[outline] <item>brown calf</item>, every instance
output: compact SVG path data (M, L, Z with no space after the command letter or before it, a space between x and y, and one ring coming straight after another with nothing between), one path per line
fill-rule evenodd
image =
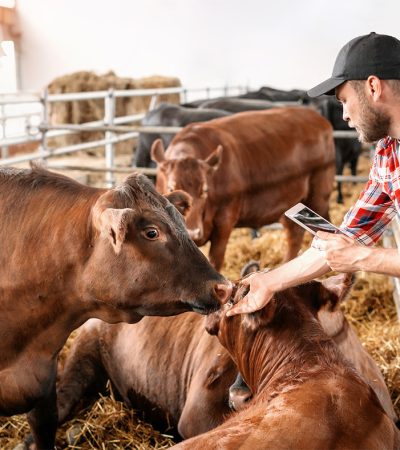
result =
M317 319L317 312L323 304L330 301L318 282L313 282L278 294L263 310L255 314L229 317L220 311L208 317L208 331L217 335L220 341L228 350L254 395L248 406L238 413L233 414L227 421L215 429L174 446L177 449L272 449L319 450L323 449L342 450L391 450L400 448L400 434L393 422L384 411L373 389L365 383L350 364L344 359L331 339L327 337ZM235 297L236 302L243 292Z
M190 235L199 246L211 242L209 256L211 262L218 271L222 267L226 246L233 227L248 227L257 228L280 220L284 225L288 244L285 260L295 257L300 249L304 229L282 215L288 208L301 201L323 216L328 218L328 201L333 185L335 170L335 155L331 124L318 113L308 108L294 107L240 113L202 123L188 125L175 136L165 153L161 139L155 141L152 148L152 158L158 163L156 188L159 192L166 193L176 189L182 189L191 195L193 203L186 217L186 222Z
M22 170L2 168L0 172L0 208L2 220L0 231L1 252L0 259L0 415L11 415L30 411L28 417L38 449L53 449L57 420L55 380L57 355L70 333L88 319L94 317L113 323L124 321L132 323L139 321L144 315L171 315L190 310L206 313L219 307L221 301L230 295L230 286L210 265L188 236L181 216L170 202L155 191L145 176L132 175L120 186L110 190L86 187L62 175L53 174L42 169ZM174 192L170 197L176 203L188 203L188 195Z

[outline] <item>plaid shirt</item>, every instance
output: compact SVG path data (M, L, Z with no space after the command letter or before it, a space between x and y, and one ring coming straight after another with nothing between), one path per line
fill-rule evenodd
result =
M374 159L370 172L368 181L364 189L361 193L356 203L349 211L346 215L340 227L343 232L363 244L368 245L374 244L381 236L385 228L400 210L400 140L395 139L388 137L379 141L376 147Z

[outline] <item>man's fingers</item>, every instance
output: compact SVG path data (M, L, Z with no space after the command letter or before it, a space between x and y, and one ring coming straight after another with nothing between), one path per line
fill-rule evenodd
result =
M318 231L317 233L317 237L324 240L329 240L336 239L338 235L336 234L322 231Z
M249 293L241 300L226 312L226 315L229 316L245 313L251 313L256 311L260 309L264 306L263 304L259 304L253 299L249 297L253 294Z

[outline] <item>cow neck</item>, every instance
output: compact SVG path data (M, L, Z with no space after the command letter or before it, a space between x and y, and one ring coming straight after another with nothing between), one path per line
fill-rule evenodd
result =
M322 331L317 320L313 318L312 322L308 321L296 330L281 328L276 329L269 327L259 329L246 350L241 352L242 358L238 363L239 369L250 388L253 394L272 398L282 391L287 391L295 388L320 372L335 365L335 358L336 352L332 342Z

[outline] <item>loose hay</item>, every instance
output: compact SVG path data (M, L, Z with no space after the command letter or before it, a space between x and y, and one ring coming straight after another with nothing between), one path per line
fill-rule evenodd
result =
M397 413L400 414L400 329L392 296L393 291L390 278L380 275L359 273L347 301L342 305L348 319L355 327L363 344L375 360L381 369L389 389ZM138 449L143 450L168 448L173 445L173 440L157 431L143 421L131 410L115 399L111 391L110 395L101 397L90 409L81 411L76 418L60 428L57 434L57 447L72 449ZM260 237L252 240L249 229L237 229L231 235L226 254L226 261L222 273L232 279L238 279L242 266L251 259L259 260L262 267L275 267L281 263L283 251L283 232L263 230ZM23 415L10 418L0 418L0 449L12 449L30 431ZM353 186L347 183L343 185L345 205L336 205L336 190L332 195L330 211L332 223L339 224L348 208L356 199L362 185ZM368 158L364 156L360 162L360 172L366 174L369 166ZM68 444L66 438L68 430L76 435L77 441L75 445ZM310 242L310 236L307 232L303 249L307 248ZM74 336L73 334L67 344L61 359L63 359ZM207 254L208 245L202 249Z

